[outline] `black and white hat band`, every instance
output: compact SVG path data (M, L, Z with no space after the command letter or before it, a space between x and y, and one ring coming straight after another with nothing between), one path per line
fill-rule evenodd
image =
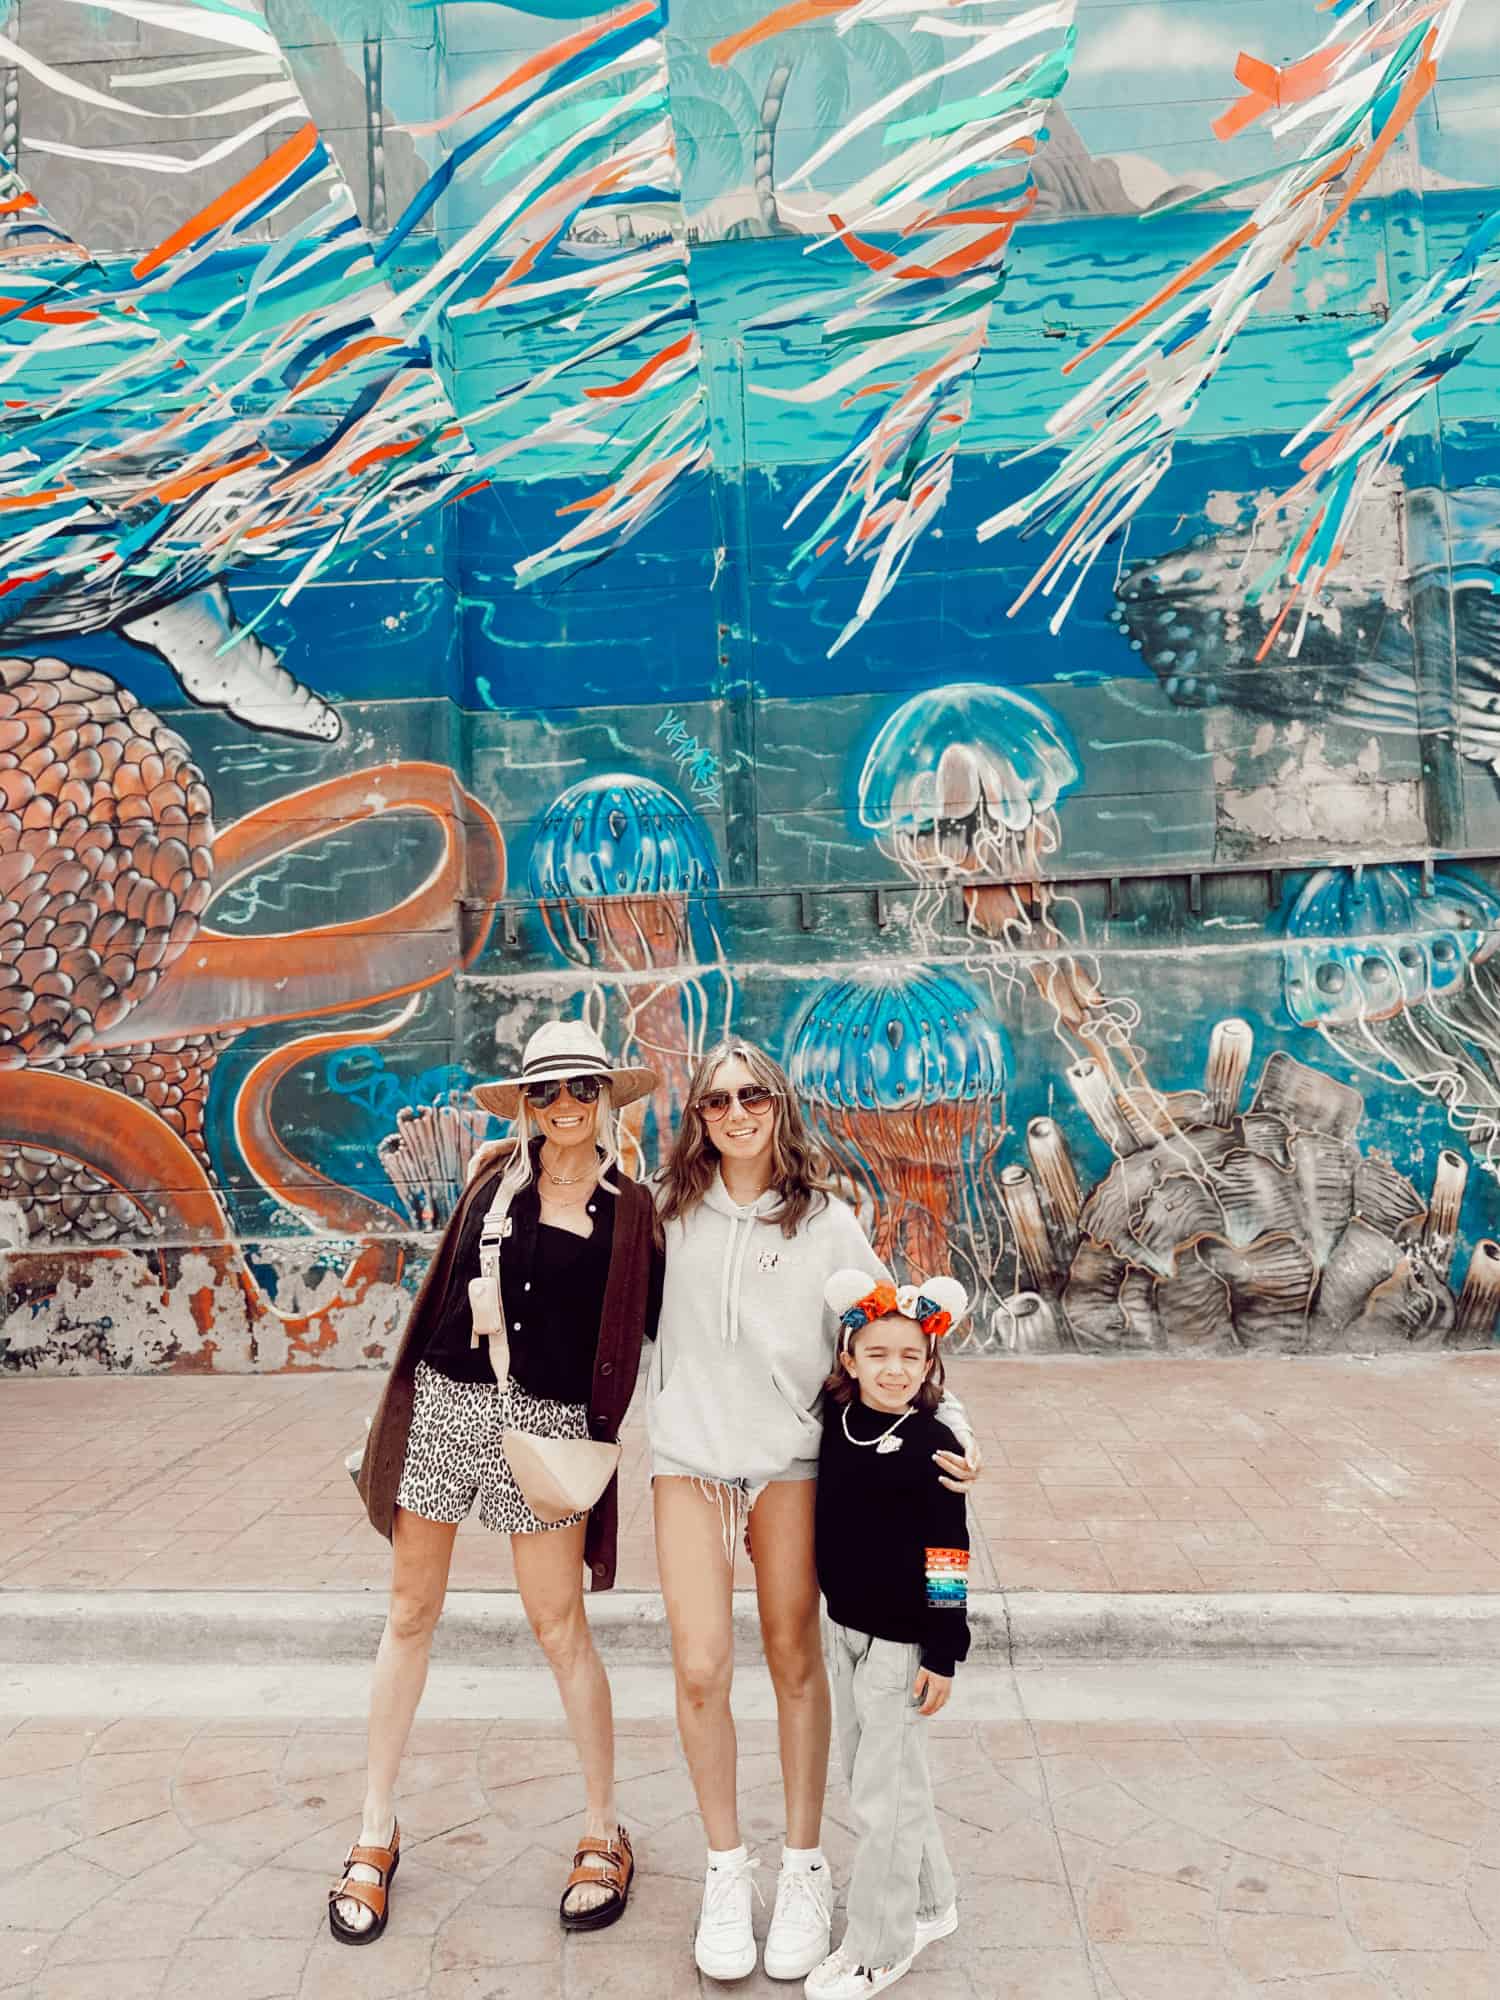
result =
M519 1082L522 1089L530 1084L581 1075L598 1076L606 1079L614 1073L608 1060L586 1051L559 1051L530 1062L524 1062Z

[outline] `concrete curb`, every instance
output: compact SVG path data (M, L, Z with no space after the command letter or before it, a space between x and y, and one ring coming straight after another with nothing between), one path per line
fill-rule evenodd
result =
M1063 1661L1317 1660L1366 1665L1394 1660L1493 1660L1500 1652L1500 1596L1265 1593L1198 1595L1000 1592L976 1594L969 1602L975 1655L990 1665L1030 1666ZM137 1591L64 1593L0 1590L0 1663L74 1665L358 1663L373 1657L385 1615L384 1594L374 1592ZM533 1643L515 1593L454 1591L449 1599L434 1656L450 1663L496 1666L536 1660ZM661 1598L656 1593L614 1592L589 1601L590 1620L606 1658L640 1664L666 1663L670 1653ZM754 1597L741 1593L734 1604L737 1653L747 1662L761 1657Z

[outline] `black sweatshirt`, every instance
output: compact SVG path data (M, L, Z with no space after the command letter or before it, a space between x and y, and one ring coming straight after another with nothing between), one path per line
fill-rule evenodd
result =
M920 1647L923 1667L950 1676L969 1650L966 1595L969 1543L964 1496L945 1490L931 1455L940 1450L963 1454L955 1437L935 1416L916 1411L894 1433L901 1448L881 1453L874 1445L895 1419L865 1406L857 1396L845 1407L826 1399L816 1498L816 1559L819 1584L833 1622L871 1636Z

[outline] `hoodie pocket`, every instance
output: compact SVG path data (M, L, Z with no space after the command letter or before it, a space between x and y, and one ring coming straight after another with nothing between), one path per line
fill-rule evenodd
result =
M794 1452L793 1456L816 1456L821 1440L820 1389L811 1409L802 1401L796 1387L780 1370L773 1366L770 1372L771 1384L780 1402L785 1408L789 1418L795 1425L798 1444L810 1444L813 1450Z

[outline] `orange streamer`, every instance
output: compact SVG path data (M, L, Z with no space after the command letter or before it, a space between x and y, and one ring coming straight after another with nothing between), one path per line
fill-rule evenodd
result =
M714 45L709 52L710 62L721 67L743 50L756 45L792 28L846 11L855 0L790 0L787 4L748 27Z
M1250 242L1258 232L1255 222L1248 222L1202 254L1150 299L1063 366L1062 374L1069 374L1119 336L1135 327L1229 255L1233 254Z
M311 155L318 142L317 128L310 120L266 157L264 161L182 225L132 267L132 275L139 280L145 278L180 251L204 237L250 207L274 189Z

